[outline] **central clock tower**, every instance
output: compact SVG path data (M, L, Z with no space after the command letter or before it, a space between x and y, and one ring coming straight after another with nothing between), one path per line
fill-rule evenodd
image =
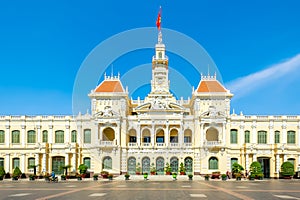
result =
M158 42L155 46L155 54L152 59L152 71L151 90L151 94L169 94L169 87L170 83L168 79L168 58L165 53L165 46L162 42L162 35L161 31L159 31L158 38Z

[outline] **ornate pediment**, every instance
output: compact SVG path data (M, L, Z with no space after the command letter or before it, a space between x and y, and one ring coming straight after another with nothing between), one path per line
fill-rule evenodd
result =
M219 111L215 108L217 107L211 106L210 106L208 111L203 112L200 116L202 117L209 118L221 118L225 117L225 114L221 111Z
M160 96L156 96L152 98L149 98L147 102L135 108L136 111L156 111L160 110L165 111L180 111L185 109L184 107L172 101L172 99L166 98L164 98Z
M105 105L104 110L101 111L94 114L95 117L98 118L109 118L119 116L119 114L117 112L113 111L111 106L106 106Z

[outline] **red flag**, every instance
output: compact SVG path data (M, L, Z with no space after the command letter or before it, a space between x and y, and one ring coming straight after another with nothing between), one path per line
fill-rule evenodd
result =
M157 25L158 30L161 30L161 8L160 8L156 22L156 27Z

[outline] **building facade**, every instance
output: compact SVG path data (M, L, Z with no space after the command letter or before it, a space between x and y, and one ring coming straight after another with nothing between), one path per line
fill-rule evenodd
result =
M12 173L13 169L18 166L22 172L31 173L29 166L36 165L38 173L44 173L54 171L62 174L62 166L71 165L71 171L76 171L79 165L83 163L87 165L90 171L98 173L103 170L116 174L128 172L135 175L136 168L140 167L142 172L150 172L150 168L155 167L158 174L164 174L164 168L168 162L174 172L178 172L180 162L185 165L187 172L198 174L204 174L219 171L223 173L230 171L232 163L237 162L249 171L250 164L254 161L259 161L262 165L264 177L278 177L281 165L285 160L294 163L295 170L299 170L300 158L300 116L273 116L247 115L230 113L230 102L233 95L217 79L216 75L201 76L198 87L193 91L190 99L176 99L170 91L170 82L168 78L168 58L165 53L165 46L162 42L162 35L159 31L158 42L155 46L155 54L152 59L152 70L151 91L143 100L139 99L135 100L130 99L120 80L120 76L105 76L103 81L87 95L91 100L91 114L72 116L0 116L0 166L4 166L6 172Z

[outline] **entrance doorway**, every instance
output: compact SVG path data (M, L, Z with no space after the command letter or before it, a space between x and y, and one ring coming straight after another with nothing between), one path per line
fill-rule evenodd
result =
M257 159L258 161L261 165L263 174L264 174L264 178L270 178L270 158L266 157L260 157Z

